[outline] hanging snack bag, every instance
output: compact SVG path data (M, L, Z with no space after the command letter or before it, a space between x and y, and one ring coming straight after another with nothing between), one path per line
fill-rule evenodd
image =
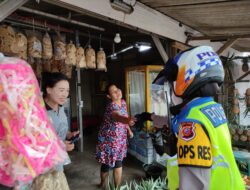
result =
M26 60L27 60L27 54L28 42L26 37L23 33L19 32L15 35L15 48L19 58Z
M94 69L96 69L96 59L95 50L89 46L86 51L86 60L87 68Z
M6 54L11 54L18 53L13 50L13 49L15 46L14 41L15 43L15 33L14 29L10 26L6 25L0 25L0 52L2 52Z
M84 50L82 47L77 47L76 54L76 66L79 68L85 68L87 67L86 62Z
M48 33L47 34L47 31L43 37L42 41L43 45L43 50L42 55L43 59L51 59L53 55L53 51L51 39Z
M65 64L70 65L71 65L75 66L76 64L76 48L74 44L72 42L71 40L69 44L67 44L66 48L66 52L67 56L65 62Z
M60 34L58 32L58 36L54 43L54 59L57 60L65 60L67 56L66 51L66 45L61 38Z
M107 71L106 64L106 55L104 51L103 52L103 48L99 48L101 49L97 52L97 70L102 70Z
M41 41L34 35L32 35L28 37L28 56L34 58L42 58L42 46Z

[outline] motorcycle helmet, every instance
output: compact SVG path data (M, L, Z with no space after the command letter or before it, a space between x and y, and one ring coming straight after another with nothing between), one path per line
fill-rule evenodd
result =
M167 63L165 64L164 69L160 72L156 78L153 83L159 84L163 84L166 80L172 83L175 95L184 99L188 98L190 96L205 85L209 83L217 83L221 85L224 79L224 71L222 63L218 55L214 51L211 47L207 46L197 46L199 47L194 47L184 51L175 56L174 59L169 59Z

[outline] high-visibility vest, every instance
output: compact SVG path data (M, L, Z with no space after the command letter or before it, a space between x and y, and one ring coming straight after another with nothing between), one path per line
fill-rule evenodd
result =
M177 156L177 154L176 156L168 158L167 163L167 171L168 185L168 189L170 190L174 190L178 189L179 185L178 167Z
M233 154L230 135L226 119L225 114L221 105L217 103L212 98L198 98L189 103L183 108L181 112L176 119L173 127L175 128L181 124L181 122L192 121L192 122L201 124L206 130L210 139L211 144L212 148L212 166L210 184L210 190L244 190L245 187L238 168ZM172 176L171 175L169 179L170 181Z

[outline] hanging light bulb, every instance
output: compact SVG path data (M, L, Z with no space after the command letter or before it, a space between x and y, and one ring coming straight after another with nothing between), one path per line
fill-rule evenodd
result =
M119 33L116 33L116 34L114 38L114 42L116 43L120 43L121 42L121 38Z

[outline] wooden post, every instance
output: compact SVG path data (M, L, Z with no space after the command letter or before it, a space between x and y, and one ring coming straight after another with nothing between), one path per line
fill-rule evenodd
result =
M80 151L83 152L83 146L84 148L83 139L83 132L82 113L83 103L81 93L81 71L79 67L77 68L76 69L77 78L76 81L76 92L77 108L77 118L78 128L80 131ZM79 44L79 33L77 29L76 32L75 36L76 40L76 44Z
M237 79L236 80L238 83L240 81L248 75L250 74L250 71L247 71L247 72Z
M0 3L1 7L0 5L0 22L2 21L15 11L29 0L5 0L5 1Z
M228 39L228 40L217 52L218 55L221 55L233 45L237 40L237 38L230 38L232 39Z
M158 50L158 51L160 54L165 64L167 62L168 58L168 56L163 46L162 45L162 44L158 36L154 35L151 35L152 39L153 39L154 43L156 46Z

